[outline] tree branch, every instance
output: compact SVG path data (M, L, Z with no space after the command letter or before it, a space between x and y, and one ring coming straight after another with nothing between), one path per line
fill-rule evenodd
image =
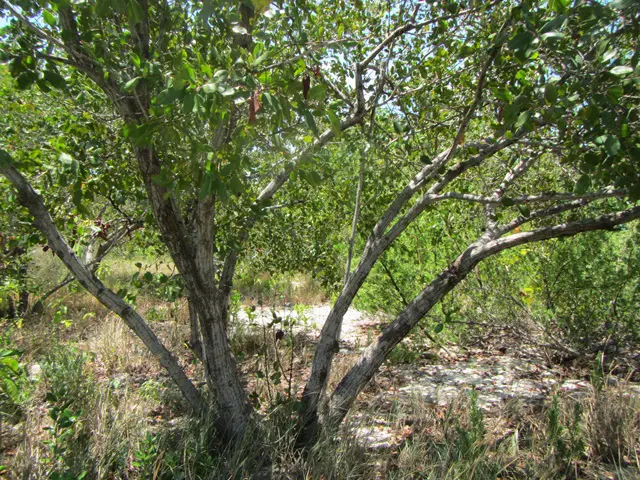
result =
M323 400L329 377L333 356L338 350L343 317L379 257L421 211L434 199L423 198L412 207L409 212L398 221L387 234L383 235L385 228L397 215L403 206L426 181L437 172L438 161L434 161L432 165L425 166L409 183L392 203L373 229L368 239L358 265L345 283L323 326L313 359L312 370L303 393L303 402L304 408L302 414L303 436L313 435L316 427L319 405ZM462 162L445 173L429 192L437 193L449 183L472 167L480 164L488 157L518 141L520 137L514 138L485 146L485 150L472 159ZM438 156L444 158L446 151Z
M593 192L582 195L577 195L570 193L560 193L550 192L534 195L526 195L508 198L514 204L526 204L549 201L582 200L593 200L606 198L621 197L627 196L629 192L625 190L616 190L614 191L607 191ZM441 194L425 194L423 198L430 203L443 200L452 199L481 204L496 206L502 204L504 198L493 196L484 196L470 193L450 192L446 192Z
M368 382L391 351L436 304L450 291L465 278L472 269L481 261L504 250L525 244L555 238L572 236L585 232L604 229L612 229L617 226L640 218L640 205L627 210L598 217L517 234L485 243L477 242L471 245L446 269L427 286L392 323L388 325L376 340L365 349L355 366L343 377L331 396L328 416L325 422L330 426L335 426L340 422L359 393Z
M69 270L88 291L110 310L119 315L141 340L150 351L160 362L180 389L190 406L197 411L201 410L203 406L202 399L199 392L186 375L172 354L162 344L153 331L139 314L112 291L105 286L78 258L63 238L48 212L42 200L23 176L15 169L8 153L0 150L0 172L12 183L18 194L18 198L21 204L26 207L34 218L34 224L46 237L51 248L62 261Z

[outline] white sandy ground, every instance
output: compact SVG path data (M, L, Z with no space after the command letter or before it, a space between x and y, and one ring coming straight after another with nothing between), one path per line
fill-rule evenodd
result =
M380 323L375 317L352 308L344 315L341 337L341 345L346 348L357 348L367 343L367 329ZM331 309L329 304L318 305L305 307L300 319L294 307L282 307L275 310L276 315L284 320L290 318L296 320L293 328L295 332L307 331L312 334L318 335ZM272 308L257 306L253 313L256 317L253 322L259 325L269 325L273 320ZM248 315L245 307L238 312L238 321L248 322ZM288 328L280 327L287 332Z
M587 380L564 378L561 367L547 368L539 356L527 351L487 352L479 349L471 351L453 347L436 351L439 364L426 365L422 364L394 366L392 372L395 384L400 387L390 392L382 392L376 400L377 404L399 404L421 401L427 404L445 406L471 390L476 391L478 406L485 411L495 409L514 399L526 404L538 403L558 391L578 397L587 393L591 386ZM381 319L351 308L344 317L341 339L341 351L361 350L377 335L375 327L381 323ZM367 448L386 448L393 444L398 435L382 420L372 420L361 415L354 415L351 420L363 419L353 433ZM307 307L300 320L293 307L275 310L278 317L284 319L297 319L293 326L294 333L305 331L313 337L318 335L330 310L330 306L326 304ZM272 310L267 307L255 307L253 324L268 325L273 321ZM247 314L244 310L238 313L238 321L248 322ZM640 386L631 384L629 389L632 394L640 394Z

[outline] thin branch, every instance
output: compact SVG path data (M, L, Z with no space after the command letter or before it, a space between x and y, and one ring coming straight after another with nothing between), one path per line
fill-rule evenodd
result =
M362 147L360 154L359 172L354 211L352 221L351 233L349 241L349 246L346 266L345 270L344 283L346 283L350 275L353 253L357 230L357 225L359 218L361 198L364 185L364 177L365 163L368 150L368 144Z
M593 200L605 198L622 197L627 196L629 192L624 190L617 190L613 191L607 191L593 192L582 195L577 195L570 193L556 193L552 192L533 195L527 195L509 198L510 202L514 204L524 204L549 201L584 200ZM439 194L425 194L424 198L428 201L438 201L448 199L453 199L480 204L497 206L503 203L504 199L493 196L484 196L468 193L450 192Z
M497 238L519 227L524 224L540 218L545 218L569 211L575 210L584 207L593 201L582 199L571 202L553 206L545 209L534 211L528 216L520 216L508 223L497 227L492 237Z
M488 57L483 65L479 75L473 101L467 110L459 127L452 145L446 157L442 163L447 163L454 154L458 146L463 140L466 130L482 98L487 75L490 68L499 52L506 37L505 32L511 20L509 17L501 27L495 38L495 42L489 53Z
M365 59L359 64L362 69L366 68L384 48L406 33L423 28L429 25L435 24L439 22L456 18L485 9L489 6L499 3L499 1L494 1L485 6L464 10L454 14L446 15L435 18L419 23L415 23L413 20L405 25L397 28L386 37L381 43L377 45ZM414 12L413 16L414 20L417 12Z

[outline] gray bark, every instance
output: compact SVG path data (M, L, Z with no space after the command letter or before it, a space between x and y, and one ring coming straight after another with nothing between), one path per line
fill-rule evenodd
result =
M151 149L139 149L137 153L139 165L156 220L173 259L184 280L190 298L198 315L205 367L208 385L215 391L216 405L220 414L217 419L217 427L223 435L233 438L239 438L243 435L251 415L250 403L242 384L241 377L226 334L226 298L215 289L215 280L209 276L213 273L212 244L195 246L180 213L173 194L152 181L152 176L159 174L162 169L159 160ZM201 226L205 229L211 228L208 216ZM209 232L200 232L200 237L208 238Z

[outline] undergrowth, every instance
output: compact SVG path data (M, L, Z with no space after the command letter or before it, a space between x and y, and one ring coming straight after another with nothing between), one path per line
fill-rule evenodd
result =
M540 404L527 406L514 399L491 411L481 410L475 392L465 393L447 406L430 405L420 398L398 400L392 409L358 404L337 435L322 439L307 452L297 449L295 423L300 405L298 400L313 349L306 309L299 305L287 306L286 314L271 312L273 305L312 295L303 288L289 292L276 277L245 285L251 296L234 295L232 304L231 343L247 376L247 386L261 418L238 446L231 448L219 442L213 427L215 412L190 417L181 404L179 394L150 355L118 319L94 305L86 293L63 290L52 299L41 319L30 319L9 331L0 342L2 438L1 460L7 478L96 479L122 478L133 479L441 479L604 478L631 479L640 477L640 402L624 381L612 381L601 357L594 362L590 375L591 385L580 397L557 390ZM187 347L189 318L184 298L154 298L141 289L136 302L165 343L179 353L188 375L201 379L201 366ZM419 336L397 346L388 363L391 367L424 359L426 341ZM362 426L387 425L395 435L385 448L371 448L361 437ZM354 363L354 355L340 353L332 373L332 383ZM267 323L257 321L260 312L271 316ZM432 324L422 335L437 336ZM57 313L65 321L51 323Z

